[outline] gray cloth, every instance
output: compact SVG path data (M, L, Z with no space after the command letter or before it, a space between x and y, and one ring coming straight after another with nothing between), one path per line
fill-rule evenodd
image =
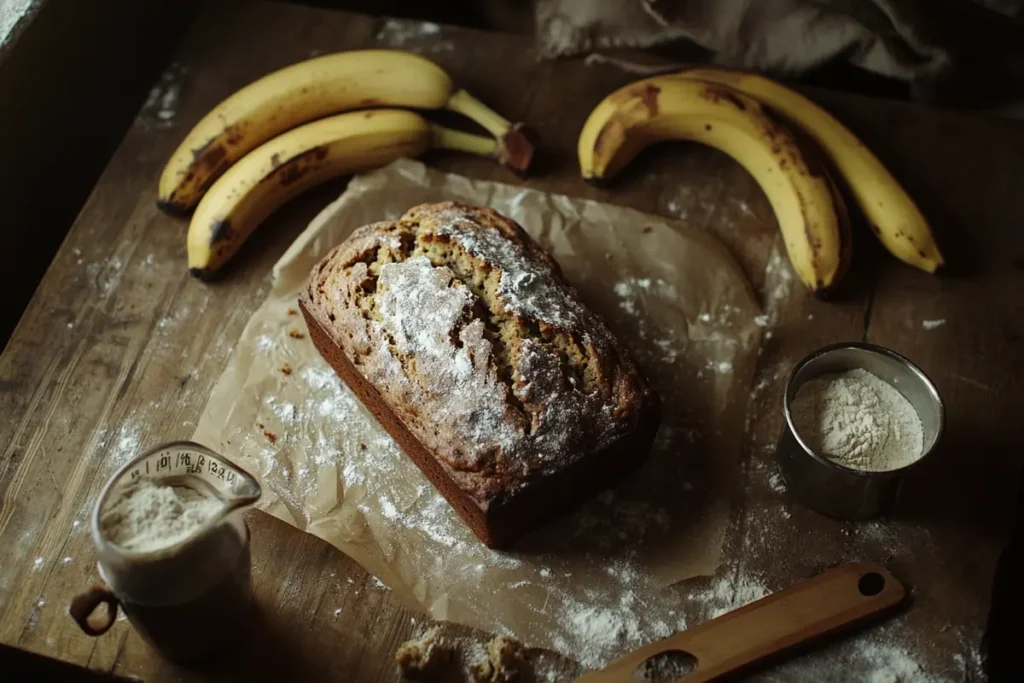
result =
M989 103L1024 91L1024 0L770 0L534 0L536 38L541 57L550 58L581 55L614 48L658 49L678 48L682 59L687 59L686 47L699 46L711 53L711 61L724 65L757 70L781 76L799 76L826 63L842 60L873 73L910 82L915 97L933 101Z

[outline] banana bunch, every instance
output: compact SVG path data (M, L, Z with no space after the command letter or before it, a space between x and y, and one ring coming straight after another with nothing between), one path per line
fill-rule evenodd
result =
M814 292L824 292L838 282L850 262L849 221L843 200L831 178L829 168L837 170L880 241L896 257L927 272L934 272L944 263L929 226L910 197L877 158L841 123L803 96L763 76L712 68L697 68L678 73L655 76L630 84L610 94L595 108L584 125L577 145L582 176L589 181L609 180L647 146L660 140L690 140L713 146L734 158L754 177L764 191L776 215L788 255L799 278Z
M453 83L439 66L417 54L396 50L362 50L325 55L283 68L255 81L224 100L195 125L169 159L159 181L157 206L170 214L184 215L193 210L187 241L190 273L209 280L269 214L294 196L330 178L383 166L397 158L417 156L432 148L447 148L496 158L519 174L527 172L534 148L522 124L512 124ZM445 109L465 115L486 129L492 138L441 128L408 109Z

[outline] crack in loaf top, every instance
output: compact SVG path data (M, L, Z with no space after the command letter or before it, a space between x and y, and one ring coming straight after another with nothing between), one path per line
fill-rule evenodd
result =
M396 222L371 224L357 230L314 268L303 296L305 305L357 369L375 386L386 402L464 490L482 503L526 483L532 477L560 470L632 429L653 397L633 363L601 321L582 304L554 261L516 224L491 210L447 202L414 207Z

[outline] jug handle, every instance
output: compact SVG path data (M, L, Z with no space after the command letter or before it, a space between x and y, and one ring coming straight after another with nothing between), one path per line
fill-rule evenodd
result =
M90 636L100 636L109 630L115 622L119 603L115 595L109 590L103 587L94 585L72 599L69 609L69 614L77 623L84 633ZM106 621L95 627L89 618L101 603L106 603L108 608Z

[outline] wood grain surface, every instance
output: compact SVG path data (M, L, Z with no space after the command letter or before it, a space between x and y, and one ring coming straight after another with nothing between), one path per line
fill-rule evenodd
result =
M765 342L750 403L744 481L718 576L694 581L695 592L729 581L775 590L846 560L881 562L911 588L914 604L899 622L919 643L917 666L955 680L968 679L984 622L995 561L1007 537L1020 461L1017 430L1023 410L1019 370L1024 364L1024 216L1018 200L1024 171L1024 125L828 93L810 93L863 137L913 193L936 225L956 273L939 279L911 270L880 253L864 230L856 235L856 269L842 298L819 302L783 280L769 259L778 237L770 207L752 179L735 163L711 149L685 144L664 145L641 156L611 190L591 189L578 178L574 154L576 134L594 103L632 78L610 66L587 66L581 62L538 63L524 37L449 28L427 35L359 15L259 2L213 2L205 9L182 44L165 83L180 90L178 105L170 118L152 106L141 111L73 226L0 360L0 444L0 642L98 670L155 681L198 680L397 680L391 657L397 643L422 630L423 619L399 604L356 564L320 541L261 514L250 515L259 620L249 646L198 670L175 667L157 658L123 620L98 640L82 635L65 611L73 593L98 580L86 519L95 496L110 474L140 448L188 436L242 329L268 290L270 267L313 215L344 186L339 182L309 193L274 215L243 249L222 281L208 286L186 275L184 224L155 210L155 186L162 164L191 125L224 96L267 71L325 51L380 45L417 49L445 66L462 85L509 118L533 123L545 141L541 166L528 185L682 218L717 235L738 256L771 312L771 337ZM948 432L941 450L908 480L900 506L889 519L858 525L827 520L789 500L779 483L769 455L780 426L778 403L791 364L821 344L863 338L906 354L934 379L947 404ZM486 160L439 152L425 158L433 166L473 177L518 182L510 173ZM846 666L837 645L803 657L820 668L776 680L825 680ZM569 679L578 671L569 660L558 661L550 680ZM467 640L486 637L445 626ZM946 321L926 330L922 321Z

